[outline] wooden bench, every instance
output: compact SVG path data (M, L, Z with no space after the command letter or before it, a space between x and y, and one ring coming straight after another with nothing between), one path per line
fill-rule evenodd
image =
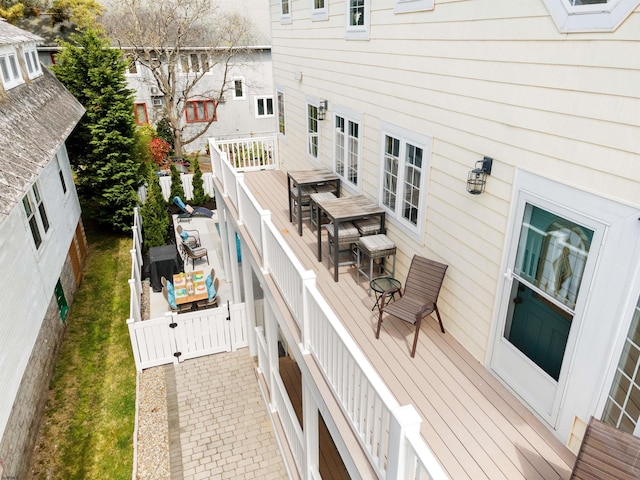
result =
M609 480L617 479L631 480L640 478L640 438L615 428L592 417L590 421L581 445L571 477L572 480Z

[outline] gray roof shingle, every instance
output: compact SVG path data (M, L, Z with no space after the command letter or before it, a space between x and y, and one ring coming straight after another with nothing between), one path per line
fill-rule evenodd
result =
M52 73L45 69L44 74L30 82L12 88L0 96L0 222L2 222L28 189L72 131L84 113L84 108L66 88L56 79ZM0 30L5 26L0 21ZM27 37L31 35L24 32Z

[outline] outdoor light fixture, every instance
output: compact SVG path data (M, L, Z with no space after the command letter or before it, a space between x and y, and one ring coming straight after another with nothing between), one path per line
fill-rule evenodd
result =
M328 106L328 102L327 100L323 100L321 101L320 101L318 109L317 116L318 121L322 121L325 119L326 113Z
M491 174L492 164L493 159L489 157L484 157L483 160L478 161L474 169L469 172L467 182L467 191L473 195L478 195L484 191L486 182L486 176Z

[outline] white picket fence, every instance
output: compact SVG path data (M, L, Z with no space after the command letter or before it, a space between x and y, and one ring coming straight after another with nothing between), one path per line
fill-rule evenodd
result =
M165 364L181 362L188 359L223 352L231 351L247 346L246 325L246 309L244 303L229 305L223 305L217 308L202 310L181 314L169 311L165 317L142 321L127 320L137 370L142 371L143 369Z
M141 321L141 304L142 288L141 273L143 261L142 256L142 221L138 208L135 208L132 230L133 244L131 251L132 264L130 284L130 315L127 321L137 371L159 365L182 362L187 359L227 351L231 351L248 346L246 311L246 303L224 304L216 308L210 308L182 314L168 311L165 317Z
M213 174L223 186L224 193L232 203L238 213L238 220L248 228L250 239L261 254L261 268L270 273L301 330L303 351L312 354L332 389L379 478L388 479L444 480L448 477L420 435L421 418L412 405L401 406L376 372L315 286L315 273L305 270L270 219L270 214L260 206L244 183L242 175L229 161L226 153L215 147L215 142L210 140ZM275 392L275 406L284 426L284 431L298 466L305 465L304 452L295 419L280 394L277 373L272 371L266 344L258 334L257 343L259 366L264 373L270 391Z

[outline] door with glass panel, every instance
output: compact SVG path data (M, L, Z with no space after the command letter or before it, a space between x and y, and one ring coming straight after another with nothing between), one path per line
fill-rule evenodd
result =
M501 319L494 343L491 368L544 419L551 425L555 425L567 369L574 348L592 273L601 232L593 221L574 212L523 195L518 206L514 236L509 255L509 264L502 298Z

